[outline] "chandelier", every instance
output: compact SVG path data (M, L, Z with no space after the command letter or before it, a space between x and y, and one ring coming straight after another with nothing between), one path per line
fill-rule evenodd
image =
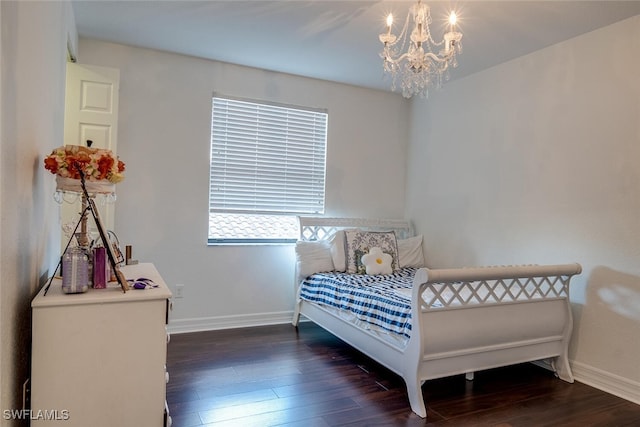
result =
M389 14L386 21L388 31L378 36L383 45L383 49L380 55L384 62L384 73L392 77L392 88L394 92L399 82L404 97L409 98L416 94L427 98L429 88L440 88L443 82L449 79L449 67L457 67L456 54L462 53L461 45L462 33L456 31L456 15L453 11L449 17L449 31L444 34L444 38L439 43L433 40L429 26L432 22L429 6L419 1L411 7L399 36L392 34L393 15ZM413 27L409 33L410 20L413 22Z

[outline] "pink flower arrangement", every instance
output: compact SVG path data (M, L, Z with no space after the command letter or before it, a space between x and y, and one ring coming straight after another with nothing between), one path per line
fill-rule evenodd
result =
M89 148L81 146L68 145L54 149L52 153L44 159L44 164L45 168L54 174L64 178L80 179L80 170L84 173L87 181L99 181L106 180L114 184L122 181L124 177L125 164L116 157L114 158L113 154L110 150Z

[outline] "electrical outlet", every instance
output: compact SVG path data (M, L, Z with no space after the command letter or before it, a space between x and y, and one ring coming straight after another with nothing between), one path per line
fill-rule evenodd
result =
M176 284L175 287L175 298L183 298L183 296L184 284Z

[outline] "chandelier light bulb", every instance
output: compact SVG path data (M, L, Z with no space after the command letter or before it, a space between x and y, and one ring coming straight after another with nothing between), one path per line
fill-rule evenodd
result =
M390 29L391 25L392 27L393 21L393 16L391 13L387 16L386 20L386 24L389 29Z
M453 11L452 11L449 17L449 23L453 26L455 26L457 21L457 17L455 12Z

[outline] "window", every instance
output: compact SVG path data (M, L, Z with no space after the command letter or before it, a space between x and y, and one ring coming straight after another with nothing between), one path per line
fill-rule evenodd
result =
M296 215L324 214L327 113L323 111L236 99L224 98L214 95L212 105L209 210L209 243L289 242L297 240L298 234Z

